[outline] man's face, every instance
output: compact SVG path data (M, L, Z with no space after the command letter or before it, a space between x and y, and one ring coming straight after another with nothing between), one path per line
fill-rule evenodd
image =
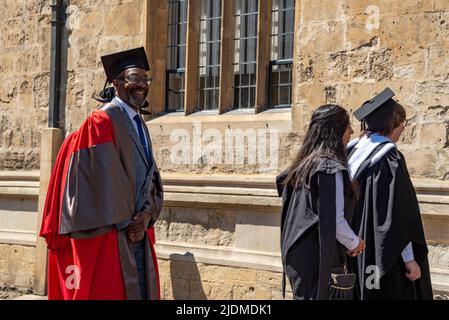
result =
M149 84L147 72L143 69L139 68L131 68L123 71L113 82L117 92L117 95L125 102L131 106L137 108L143 106L146 100L149 90Z

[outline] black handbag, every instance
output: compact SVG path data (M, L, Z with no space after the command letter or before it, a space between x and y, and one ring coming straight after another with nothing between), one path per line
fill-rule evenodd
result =
M329 300L354 300L354 288L356 281L356 273L349 273L345 264L341 267L336 267L332 268L332 271L330 276L329 285Z

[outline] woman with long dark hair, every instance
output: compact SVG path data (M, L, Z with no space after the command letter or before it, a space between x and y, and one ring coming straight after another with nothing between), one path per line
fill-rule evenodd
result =
M283 197L283 205L281 223L281 250L284 275L283 288L285 292L285 274L288 278L291 285L294 299L329 299L330 281L332 271L334 267L341 267L345 262L346 254L353 256L360 254L364 247L364 242L350 228L348 223L355 200L355 195L347 170L346 146L353 132L350 125L349 116L345 109L337 105L328 104L320 107L313 113L309 128L295 160L287 170L277 177L278 194Z

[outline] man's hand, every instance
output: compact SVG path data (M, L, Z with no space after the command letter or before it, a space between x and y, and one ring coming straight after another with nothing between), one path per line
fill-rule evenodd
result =
M419 266L415 260L411 260L413 261L405 262L406 270L407 270L406 275L406 276L410 281L414 281L420 278L421 276L421 271Z
M133 241L133 242L142 240L144 236L144 232L146 231L148 224L151 218L150 216L142 212L138 212L132 219L133 221L128 227L127 229L128 235L131 241Z
M133 233L129 233L128 231L128 236L132 243L133 242L138 242L143 240L144 238L144 232Z
M359 238L359 243L355 249L347 251L347 255L352 256L350 257L355 257L362 253L365 248L365 243L363 239Z

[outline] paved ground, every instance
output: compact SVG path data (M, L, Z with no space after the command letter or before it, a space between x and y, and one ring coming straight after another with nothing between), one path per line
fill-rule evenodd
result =
M4 290L0 290L0 300L47 300L47 296L42 296L36 295L26 292L22 292L15 290L8 289Z
M14 298L14 300L47 300L47 298L46 296L42 296L29 294L30 295L24 295Z
M40 296L31 294L27 292L20 292L14 289L3 289L5 290L0 290L0 300L47 300L47 296ZM449 295L443 294L436 294L434 297L435 300L449 300Z
M11 300L26 294L26 292L21 292L17 290L9 288L0 288L0 300Z

